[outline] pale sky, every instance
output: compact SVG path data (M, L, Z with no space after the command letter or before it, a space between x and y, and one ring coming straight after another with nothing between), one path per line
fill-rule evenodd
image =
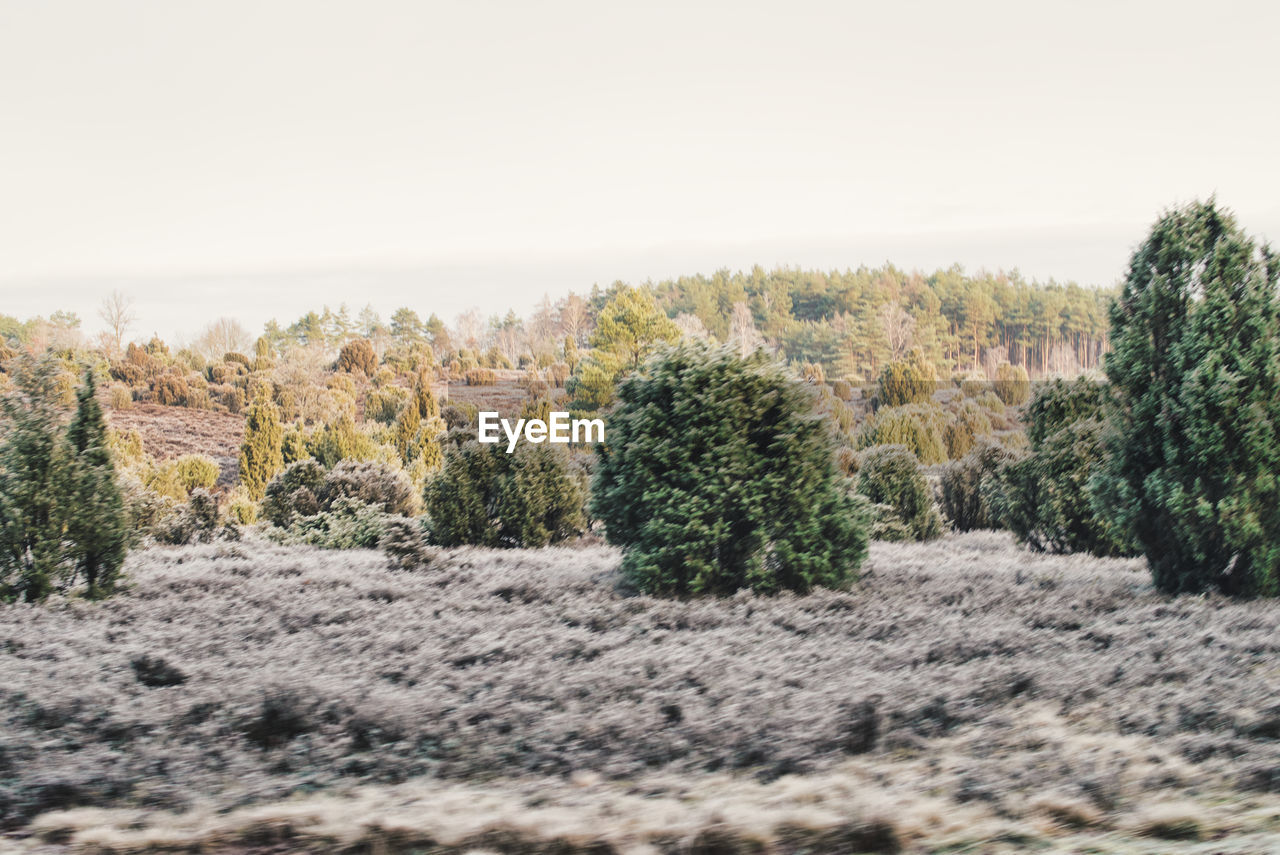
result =
M1280 239L1280 171L1277 167L1280 4L937 2L436 2L281 0L0 0L0 312L25 316L69 307L96 329L95 306L111 287L130 293L147 330L189 333L220 313L239 317L253 330L272 314L285 321L323 303L435 312L527 310L544 293L754 264L839 268L892 261L903 267L1019 268L1026 276L1106 284L1122 276L1128 255L1162 208L1214 193L1254 234Z

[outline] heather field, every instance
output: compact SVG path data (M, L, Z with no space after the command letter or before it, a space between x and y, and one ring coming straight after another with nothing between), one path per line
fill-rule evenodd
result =
M861 581L849 592L676 601L633 595L618 582L616 551L602 548L446 552L436 567L394 572L375 551L330 552L256 542L152 549L129 556L126 592L102 602L64 600L0 607L0 816L8 849L31 852L555 852L706 853L939 852L1258 853L1280 848L1280 618L1273 603L1157 595L1142 562L1036 555L1017 549L1006 534L974 533L923 544L874 544Z

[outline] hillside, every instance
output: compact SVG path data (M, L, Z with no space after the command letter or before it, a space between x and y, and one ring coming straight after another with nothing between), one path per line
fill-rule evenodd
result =
M11 835L42 831L41 851L134 852L150 843L240 852L288 838L288 851L825 852L857 847L885 851L1002 851L1193 852L1190 841L1220 839L1213 852L1261 852L1262 835L1280 833L1279 615L1267 605L1207 597L1171 599L1155 594L1141 562L1035 555L1015 549L1004 534L980 533L913 545L875 544L862 580L852 591L681 602L629 595L617 587L617 554L604 548L449 552L437 568L393 573L374 552L331 552L254 543L149 550L129 556L129 591L107 601L10 606L0 614L0 682L5 688L0 767L0 816Z

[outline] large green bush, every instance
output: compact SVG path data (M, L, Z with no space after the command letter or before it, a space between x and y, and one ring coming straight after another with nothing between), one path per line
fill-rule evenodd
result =
M434 541L445 546L468 544L496 547L539 547L565 540L586 530L584 479L563 446L520 442L509 455L502 444L481 444L470 438L447 450L443 468L426 484L425 501Z
M1147 557L1156 585L1169 593L1213 589L1242 594L1280 595L1280 299L1277 295L1280 261L1268 248L1260 248L1212 201L1190 205L1162 216L1133 257L1121 297L1111 309L1112 350L1104 364L1116 396L1115 431L1107 472L1098 485L1109 514L1133 536Z
M1103 556L1130 553L1127 540L1111 521L1094 508L1092 478L1103 466L1106 453L1104 442L1107 387L1083 377L1072 381L1056 380L1039 388L1027 409L1027 434L1030 441L1030 454L1000 469L998 494L991 497L991 507L1004 525L1033 550L1059 553L1088 552Z
M876 506L876 537L889 540L928 540L938 537L942 531L941 519L934 504L931 492L918 460L910 450L900 445L884 445L868 449L860 455L858 473L857 490Z
M810 390L760 353L742 358L734 350L690 342L660 352L619 386L619 405L607 422L606 443L600 444L592 500L593 514L605 523L608 540L624 548L623 572L642 590L665 594L732 593L742 588L769 591L847 585L867 552L867 523L864 509L834 465L833 438L828 424L815 417L816 401Z
M1026 371L1023 367L1003 362L996 368L996 377L993 384L993 390L1004 404L1012 406L1020 406L1028 401L1031 397L1031 385Z
M858 448L868 448L879 445L904 445L924 464L944 463L948 458L945 434L948 415L938 406L932 402L925 404L916 404L882 408L863 424L857 435Z
M941 475L941 511L957 531L1000 528L1001 524L993 498L1001 471L1018 458L1018 454L991 437L981 437L969 452L946 466Z
M878 379L878 394L881 405L891 407L909 404L922 404L930 401L937 387L937 376L933 366L914 352L908 359L888 363L881 372Z

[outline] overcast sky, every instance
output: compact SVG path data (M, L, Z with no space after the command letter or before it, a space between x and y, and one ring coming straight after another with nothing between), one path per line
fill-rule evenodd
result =
M843 268L891 260L904 267L1020 268L1026 276L1110 284L1154 217L1167 206L1215 193L1253 233L1280 238L1280 173L1277 167L1280 4L944 2L471 2L271 0L0 0L0 312L22 316L70 307L96 329L95 305L112 286L132 295L147 331L193 331L214 315L235 314L254 329L269 315L288 320L321 303L413 308L450 317L473 304L492 312L622 278L632 281L760 263Z

